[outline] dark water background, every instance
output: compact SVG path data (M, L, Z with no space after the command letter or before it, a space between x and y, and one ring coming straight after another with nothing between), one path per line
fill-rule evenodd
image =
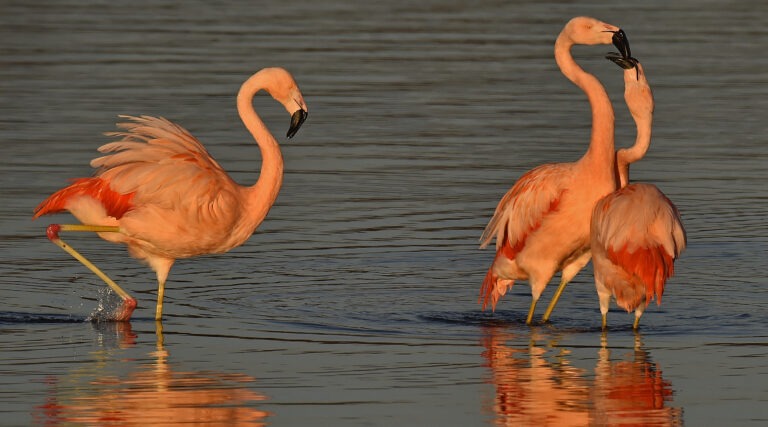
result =
M763 2L741 1L504 2L500 1L293 1L288 2L138 1L123 3L92 1L0 1L0 381L0 425L200 422L335 425L611 424L615 422L705 425L768 423L767 171L768 161L768 9ZM679 206L690 243L666 289L662 306L650 305L637 336L630 331L631 317L613 306L608 336L601 336L598 304L589 266L571 283L549 325L524 326L530 296L527 285L515 286L493 314L481 312L475 298L494 253L477 250L477 240L501 196L521 174L540 163L577 160L586 149L590 127L586 97L559 73L552 55L554 39L567 19L588 14L626 29L634 54L643 61L656 98L654 135L648 156L632 168L632 180L655 183ZM48 222L71 222L69 215L29 222L33 207L72 178L91 174L88 163L120 114L162 115L192 131L240 184L254 183L260 166L259 151L237 118L234 95L242 81L262 67L278 65L294 73L311 113L297 137L282 144L286 165L284 188L266 221L246 244L225 255L178 261L170 273L162 332L152 320L156 285L152 271L128 257L124 249L91 236L71 235L71 242L138 298L140 304L130 324L95 324L84 320L107 299L102 283L43 236ZM576 59L606 85L617 112L617 147L634 142L634 126L624 105L621 71L602 58L609 46L574 47ZM281 107L263 95L254 106L277 136L283 136L289 119Z

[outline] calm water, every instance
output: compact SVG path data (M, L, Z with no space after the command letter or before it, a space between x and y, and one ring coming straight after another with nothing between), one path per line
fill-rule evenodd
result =
M768 102L768 7L748 1L570 3L479 1L366 2L297 0L264 2L135 1L122 7L113 2L0 2L0 296L0 425L198 422L335 425L633 424L763 424L768 422L767 168ZM494 314L481 312L475 300L493 252L477 250L477 240L500 197L523 172L543 162L577 160L586 149L590 129L586 98L557 71L552 55L553 40L569 17L585 14L623 27L646 69L656 97L654 137L649 155L632 169L633 179L655 183L679 206L690 242L659 307L650 305L637 336L630 331L631 316L614 307L608 318L612 329L603 337L590 267L584 270L568 288L549 325L524 326L530 295L527 285L516 286ZM30 223L33 207L71 178L90 175L88 163L120 114L162 115L188 128L241 184L256 182L260 153L237 118L233 97L241 82L260 67L281 65L295 74L311 113L297 137L284 144L285 184L265 223L246 244L225 255L178 261L170 273L162 332L152 322L156 285L153 273L117 247L90 236L72 235L69 240L136 296L140 305L128 325L85 321L108 298L101 282L43 236L50 218ZM624 106L621 70L602 58L609 46L574 48L576 59L605 83L617 109L617 146L634 142L634 126ZM265 95L254 103L275 134L283 136L290 118Z

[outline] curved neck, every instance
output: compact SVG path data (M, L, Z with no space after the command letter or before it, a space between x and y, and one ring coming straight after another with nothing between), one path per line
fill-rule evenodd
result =
M620 181L620 187L624 187L628 184L629 164L633 163L643 158L649 148L651 136L652 122L652 114L643 117L633 116L637 129L637 135L635 143L632 147L618 150L616 154L617 167Z
M589 100L592 114L592 130L589 148L581 161L601 168L605 168L613 173L614 154L614 112L609 98L603 86L595 76L584 71L574 60L570 52L573 43L565 32L561 32L555 44L555 59L563 74L585 92Z
M283 169L283 159L278 143L255 112L252 102L256 93L265 87L258 73L246 80L237 94L237 108L241 119L256 141L260 149L262 160L262 165L259 177L255 185L247 189L248 215L256 225L263 220L277 197L282 183Z

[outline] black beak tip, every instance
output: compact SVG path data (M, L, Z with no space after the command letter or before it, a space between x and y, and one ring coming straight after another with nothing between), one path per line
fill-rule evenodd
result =
M630 69L635 68L638 62L635 58L629 57L625 57L621 54L614 52L610 52L604 57L607 59L615 63L619 66L624 69Z
M623 30L619 29L619 30L615 32L612 38L612 41L614 45L625 58L631 57L631 51L627 36Z
M302 109L300 109L292 114L289 130L286 135L289 139L293 138L301 126L308 116L308 112Z

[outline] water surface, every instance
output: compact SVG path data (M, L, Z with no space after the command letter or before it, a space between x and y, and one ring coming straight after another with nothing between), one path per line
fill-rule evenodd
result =
M553 2L438 1L365 3L339 0L323 2L134 2L129 6L100 2L3 2L0 6L0 179L0 411L7 424L110 424L209 421L282 425L597 424L763 424L768 421L766 247L768 96L766 7L749 2L621 2L581 5ZM610 331L604 336L589 266L569 286L549 325L524 326L530 295L527 285L515 286L493 313L480 311L475 298L494 253L477 249L477 240L500 198L522 173L542 163L577 160L586 149L590 128L586 97L560 74L552 56L553 41L564 23L575 15L591 15L624 28L654 90L656 109L651 150L632 170L632 180L656 183L681 210L690 243L666 289L662 306L649 306L637 335L631 331L631 316L614 307L609 315ZM106 300L105 285L43 236L49 221L71 222L69 215L29 222L33 208L70 178L90 175L90 162L121 114L161 115L189 129L240 184L254 183L260 166L259 152L237 117L233 98L241 82L263 66L284 66L296 77L310 109L309 119L291 142L280 138L286 163L284 186L266 221L246 244L224 255L177 261L168 282L162 332L152 320L156 285L153 272L126 255L125 249L82 234L69 239L140 301L130 324L94 323L85 320ZM634 142L634 126L623 103L622 71L602 58L609 46L575 47L575 58L604 83L616 107L618 147ZM278 103L263 95L254 105L276 136L283 136L289 119Z

